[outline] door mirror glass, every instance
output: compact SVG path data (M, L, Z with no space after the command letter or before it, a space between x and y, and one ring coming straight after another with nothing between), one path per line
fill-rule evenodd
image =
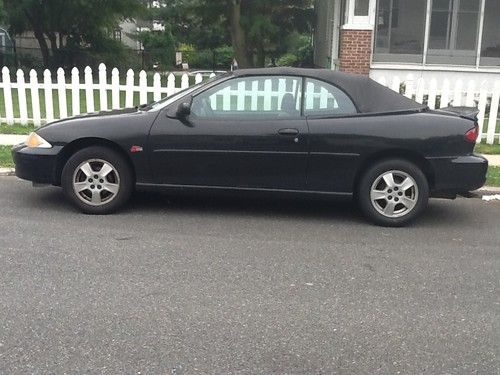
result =
M177 109L176 114L177 118L182 119L184 119L190 115L191 111L191 107L190 103L189 103L183 102L185 103L180 103Z

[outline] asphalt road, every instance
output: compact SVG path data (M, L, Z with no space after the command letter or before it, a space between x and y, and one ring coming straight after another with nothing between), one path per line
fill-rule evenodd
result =
M199 373L420 374L500 374L500 203L485 203L478 199L450 201L433 200L425 216L411 228L383 229L366 224L350 204L342 203L173 197L155 194L136 196L128 209L118 215L103 217L84 216L71 209L57 188L33 189L29 183L5 176L0 179L0 374L30 373L183 374Z

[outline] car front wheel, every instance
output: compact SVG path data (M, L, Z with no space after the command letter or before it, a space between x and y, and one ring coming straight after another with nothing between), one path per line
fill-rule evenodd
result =
M133 182L130 168L122 156L110 149L96 146L83 149L77 152L67 161L62 173L62 186L66 195L73 204L83 212L89 214L109 214L123 206L128 200L132 192Z
M398 227L406 225L417 217L425 208L428 202L429 194L429 189L427 179L419 167L405 160L385 160L375 165L368 170L361 179L358 190L358 198L361 209L366 217L377 225Z

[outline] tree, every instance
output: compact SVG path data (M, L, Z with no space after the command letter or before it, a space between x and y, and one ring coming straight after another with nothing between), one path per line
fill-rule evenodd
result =
M149 60L153 63L160 63L162 67L170 67L174 65L175 53L175 43L168 24L163 32L144 32L139 35L139 39L143 46L144 50L148 55Z
M39 44L45 66L49 66L51 61L57 60L58 55L67 45L84 47L88 47L99 42L100 38L107 38L110 31L116 28L121 19L131 17L140 11L142 5L136 0L4 0L7 17L11 33L16 34L31 30Z
M266 57L286 52L286 37L293 31L311 33L313 16L312 0L183 0L174 0L174 6L169 2L165 8L171 12L174 8L178 17L174 19L181 25L186 25L189 34L198 35L201 24L202 33L209 35L214 34L211 30L216 29L222 40L228 40L232 45L240 67L261 66L265 64ZM178 35L175 31L182 31L173 27L174 36ZM217 44L208 47L214 49L222 44ZM186 41L191 44L197 45L196 41ZM221 29L224 34L220 33Z

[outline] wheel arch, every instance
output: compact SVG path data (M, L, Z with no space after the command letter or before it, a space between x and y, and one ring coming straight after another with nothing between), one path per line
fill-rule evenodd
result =
M353 184L353 191L356 195L360 180L365 173L374 165L384 160L395 159L405 160L414 164L422 170L428 182L430 190L434 186L435 178L434 171L430 163L420 154L414 151L402 149L392 149L390 150L386 150L369 155L362 161L355 176Z
M134 166L130 157L118 144L107 139L91 137L77 139L67 144L61 151L58 156L55 173L56 185L60 185L61 183L62 171L65 165L72 155L79 151L88 147L97 146L108 148L116 152L122 156L129 166L134 180L134 182L136 178Z

